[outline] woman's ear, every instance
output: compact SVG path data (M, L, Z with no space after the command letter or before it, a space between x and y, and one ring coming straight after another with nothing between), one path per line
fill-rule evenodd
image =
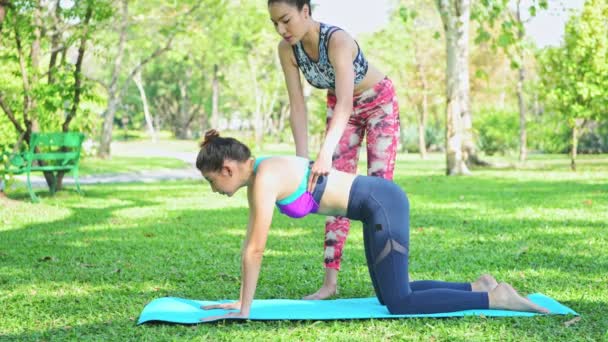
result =
M224 160L221 172L224 176L232 177L234 173L236 165L235 165L234 161L228 160Z
M308 4L305 4L302 9L302 10L304 13L304 18L307 19L310 17L310 8Z
M222 175L230 177L232 177L233 173L233 171L231 165L224 164L221 171Z

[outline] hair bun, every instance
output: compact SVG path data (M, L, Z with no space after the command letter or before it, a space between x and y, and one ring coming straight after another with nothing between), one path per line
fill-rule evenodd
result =
M214 139L220 136L219 132L214 129L209 129L205 134L204 140L201 145L201 148L204 147Z

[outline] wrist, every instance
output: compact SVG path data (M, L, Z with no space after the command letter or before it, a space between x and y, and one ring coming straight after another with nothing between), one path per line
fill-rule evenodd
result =
M326 146L323 146L318 155L318 159L322 158L331 160L333 153L333 151L329 151L331 150Z

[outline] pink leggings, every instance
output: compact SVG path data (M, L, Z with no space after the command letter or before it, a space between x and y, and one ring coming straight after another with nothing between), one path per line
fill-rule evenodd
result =
M364 137L367 133L367 174L392 180L400 129L398 104L394 88L390 79L385 78L372 88L365 91L353 98L353 112L350 117L349 121L333 156L333 167L338 170L351 173L356 173L360 147ZM343 247L351 224L347 218L339 216L337 217L327 217L324 247L325 251L324 256L325 267L339 270ZM337 100L335 95L328 93L327 98L327 125L329 125Z

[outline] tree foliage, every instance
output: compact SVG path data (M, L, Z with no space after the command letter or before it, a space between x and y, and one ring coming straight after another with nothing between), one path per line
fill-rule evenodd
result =
M578 131L587 120L608 120L608 20L608 0L587 0L581 14L573 16L566 26L564 42L561 47L548 49L541 56L541 73L543 89L547 97L549 108L560 115L572 130L572 140L571 144L572 164L574 169L577 149Z

